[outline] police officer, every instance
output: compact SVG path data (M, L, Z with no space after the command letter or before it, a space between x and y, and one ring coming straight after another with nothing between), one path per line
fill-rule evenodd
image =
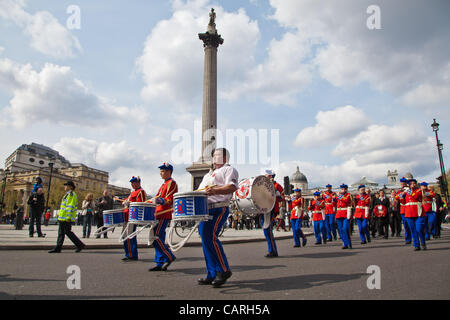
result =
M176 258L165 242L166 234L166 229L172 218L173 208L173 196L178 190L177 183L172 178L173 166L167 162L166 162L157 168L159 168L161 177L164 181L153 201L158 205L155 211L155 217L159 222L153 230L155 239L153 242L153 246L155 250L155 260L156 266L148 271L165 271Z
M198 285L208 285L212 284L215 287L219 287L225 283L232 274L228 262L218 235L229 215L229 204L233 194L238 188L238 180L239 178L237 170L228 164L230 153L224 148L218 148L213 151L213 167L211 171L205 175L199 187L201 189L205 189L208 199L209 214L213 219L201 222L199 226L199 232L202 242L203 251L205 258L207 273L206 277L198 280Z
M57 253L61 252L61 251L66 234L77 248L75 252L79 252L86 246L71 230L72 222L74 222L76 218L77 211L78 205L78 198L75 192L75 184L71 181L67 181L64 186L66 193L63 198L61 204L60 209L58 213L58 221L59 225L57 243L55 248L49 251L49 253Z

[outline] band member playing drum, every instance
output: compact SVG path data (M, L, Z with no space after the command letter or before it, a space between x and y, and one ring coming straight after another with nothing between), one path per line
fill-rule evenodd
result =
M302 196L301 189L297 188L293 190L295 192L293 200L290 204L291 210L291 217L290 217L293 234L294 242L294 247L300 247L300 237L302 238L302 242L303 248L307 242L307 238L303 233L301 229L302 225L302 221L304 216L305 204L305 200Z
M155 260L156 266L148 271L166 271L169 266L176 258L170 249L165 243L166 233L166 229L172 218L173 208L173 196L178 190L177 183L172 178L173 166L166 162L157 168L159 168L161 177L164 181L157 194L154 199L154 203L158 205L155 211L155 217L158 221L157 226L153 229L154 235L157 238L152 242L155 249Z
M199 226L199 232L202 242L203 251L205 258L207 273L206 277L198 280L198 285L206 285L211 284L215 287L219 287L225 283L232 274L221 243L218 238L218 234L227 220L229 213L229 204L233 194L238 189L238 174L237 170L228 164L229 158L229 152L224 148L216 148L213 153L213 169L205 175L198 189L204 189L208 197L209 214L213 219L201 222Z
M265 257L269 258L278 256L278 253L275 240L273 233L273 222L276 216L279 214L281 205L285 205L284 195L284 191L282 186L278 183L274 181L275 173L271 170L266 170L266 175L274 184L276 195L275 205L270 214L261 216L261 222L263 226L264 234L267 241L268 247L268 254L265 255ZM265 218L270 220L264 223Z
M141 187L141 181L139 177L133 177L129 180L133 189L128 198L124 200L116 199L122 201L125 208L123 212L125 221L124 228L128 228L128 233L130 234L136 230L136 225L127 226L127 224L129 217L129 204L132 202L144 202L146 199L146 195L145 191ZM125 256L121 261L129 261L138 260L137 237L133 237L135 238L124 240L124 246Z

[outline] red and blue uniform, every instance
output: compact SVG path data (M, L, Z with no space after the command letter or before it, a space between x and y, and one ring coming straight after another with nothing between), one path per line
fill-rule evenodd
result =
M304 212L303 208L304 204L304 198L300 197L301 198L296 198L291 202L289 203L289 207L291 210L291 214L290 219L293 233L294 243L294 247L300 247L300 236L303 240L303 246L307 245L306 244L306 238L303 233L301 228L302 224L302 220L304 216Z
M405 213L405 217L410 228L413 241L413 245L416 249L420 249L420 242L424 247L426 246L425 239L425 233L426 215L423 211L422 204L422 191L418 188L414 188L407 191L405 197L406 204Z
M370 214L369 209L371 197L365 193L364 194L360 194L355 197L356 205L355 213L355 217L359 230L361 242L363 244L370 241L369 222Z
M281 203L284 198L284 191L282 186L278 183L274 181L274 185L276 193L276 198L274 207L270 215L270 222L268 228L263 228L265 237L268 245L268 250L269 254L278 255L275 239L273 233L273 223L275 219L278 215L280 211L280 207ZM261 223L264 227L264 215L261 215Z
M176 182L171 178L164 181L155 197L160 199L163 203L157 206L155 210L155 217L159 222L153 230L156 239L152 242L155 249L155 262L158 267L162 267L165 263L174 261L176 258L165 242L166 234L166 229L172 218L173 208L173 195L178 192L178 187Z
M310 205L308 209L312 212L312 219L314 227L314 232L316 240L316 244L322 244L322 239L325 244L326 242L326 230L324 224L325 218L324 220L325 212L324 214L325 206L325 202L322 200L313 200Z
M426 221L425 234L426 240L430 240L431 234L434 236L438 235L437 234L436 221L436 213L434 208L433 207L433 202L435 197L435 193L428 189L424 189L426 190L422 190L423 196L422 207L423 211L426 215Z
M137 237L135 237L128 239L124 241L124 249L126 257L132 260L137 260L138 258ZM131 202L145 202L146 198L146 194L144 190L140 187L132 191L126 201ZM123 210L125 222L124 228L128 228L128 233L130 234L136 230L136 225L129 226L125 224L129 221L129 209L128 207Z
M337 206L336 219L340 236L343 242L344 246L343 248L351 248L350 229L350 224L352 205L352 198L350 193L346 192L338 195L337 200Z
M324 200L325 204L325 222L324 222L327 234L327 241L331 241L333 237L336 241L337 237L336 224L336 205L337 201L336 200L337 196L336 193L327 191L322 194L322 199Z

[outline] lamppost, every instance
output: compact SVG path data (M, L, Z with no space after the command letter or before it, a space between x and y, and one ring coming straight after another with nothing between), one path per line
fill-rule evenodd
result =
M53 167L54 163L51 162L49 163L48 164L50 168L49 182L48 187L47 197L46 201L46 205L45 209L46 211L48 210L48 206L50 195L51 181L52 177Z
M443 146L440 142L438 137L439 123L436 122L436 119L433 119L433 122L431 126L433 130L435 133L439 159L440 164L441 176L441 189L445 199L445 200L448 205L447 182L445 170L444 163L442 155Z
M3 213L3 207L5 192L6 183L7 179L7 175L9 172L9 168L8 168L4 170L4 174L2 186L2 194L0 204L0 217Z

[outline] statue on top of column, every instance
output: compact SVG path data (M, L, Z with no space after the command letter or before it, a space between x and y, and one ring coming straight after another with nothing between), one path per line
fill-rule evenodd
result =
M210 18L209 25L214 26L215 26L215 21L216 15L213 8L211 8L211 12L209 14Z

